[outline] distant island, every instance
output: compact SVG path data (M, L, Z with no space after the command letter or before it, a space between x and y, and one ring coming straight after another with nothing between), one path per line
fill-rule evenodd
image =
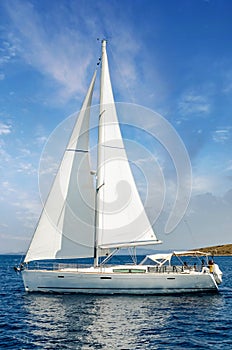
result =
M201 251L199 252L209 253L215 256L232 256L232 244L227 244L223 245L220 245L212 246L201 248L191 249L191 251ZM0 255L18 255L22 256L25 255L25 252L5 252L1 253L0 251ZM140 252L141 255L153 254L154 252L153 250L149 251L145 249L141 249Z
M219 256L232 256L232 244L226 244L224 245L220 245L208 247L197 249L196 250L204 252L208 252L212 254L212 255Z

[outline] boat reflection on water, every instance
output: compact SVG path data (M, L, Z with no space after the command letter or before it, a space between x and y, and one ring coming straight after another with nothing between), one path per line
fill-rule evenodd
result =
M214 332L202 317L202 310L209 315L212 321L217 322L217 310L222 308L225 300L219 295L182 295L178 298L173 296L151 296L146 298L138 296L112 296L56 295L29 294L25 296L28 332L25 341L38 348L80 349L158 349L160 345L170 344L177 346L192 339L196 330L200 333L204 334L205 340ZM180 333L185 330L182 337L176 337L176 332ZM199 333L199 342L204 342Z

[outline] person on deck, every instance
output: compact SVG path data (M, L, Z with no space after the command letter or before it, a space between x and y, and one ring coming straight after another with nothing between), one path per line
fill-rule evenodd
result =
M213 260L209 260L208 265L210 272L211 273L213 273L214 265L214 264Z

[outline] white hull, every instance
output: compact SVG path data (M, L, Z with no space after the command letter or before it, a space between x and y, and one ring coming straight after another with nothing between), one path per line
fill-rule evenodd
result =
M102 271L95 269L68 269L48 271L49 270L26 270L22 271L25 290L29 292L44 292L67 293L98 294L129 294L142 295L163 294L186 293L195 292L218 291L217 284L212 274L199 272L181 273L155 273L151 272L139 273L115 273L109 268Z

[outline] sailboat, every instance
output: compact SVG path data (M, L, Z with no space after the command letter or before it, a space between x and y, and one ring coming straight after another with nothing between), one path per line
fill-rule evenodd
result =
M172 265L171 260L173 256L178 257L179 253L157 254L149 255L139 263L135 262L116 265L110 263L113 256L122 248L135 249L139 247L145 247L162 243L156 236L146 213L138 192L130 167L120 129L113 95L106 48L106 40L102 40L101 70L100 85L100 108L98 122L97 168L93 175L90 165L89 143L90 111L97 70L94 73L80 112L74 126L60 165L46 201L23 263L20 267L26 292L90 293L95 294L139 294L143 295L211 291L217 291L223 274L215 263L212 271L207 266L197 269L196 266L187 269L181 264ZM80 259L82 258L92 258L92 266L84 266L80 264L70 263L70 259ZM42 265L45 261L50 263L48 269ZM183 256L190 255L188 251ZM68 259L69 263L64 264Z

